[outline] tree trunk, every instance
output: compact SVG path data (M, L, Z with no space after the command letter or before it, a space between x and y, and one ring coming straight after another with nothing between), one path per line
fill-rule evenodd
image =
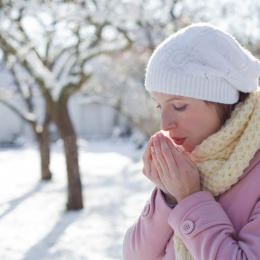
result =
M49 168L50 160L50 141L49 130L50 118L47 114L45 117L45 121L43 125L43 127L40 138L39 139L39 144L41 159L41 176L42 180L50 180L52 177L52 175Z
M55 114L53 118L58 128L59 134L63 141L65 153L67 170L68 188L68 193L67 210L77 210L83 208L82 189L80 177L78 158L78 151L75 132L71 121L69 115L67 107L67 98L65 97L60 99L58 103L56 104L56 108L54 112Z
M65 151L67 168L68 188L68 196L67 209L69 210L73 210L82 209L83 207L82 193L82 189L79 171L78 158L78 154L75 134L72 135L63 137L64 147Z
M43 139L42 138L41 142L37 143L39 144L40 151L41 163L41 179L44 180L50 180L52 177L52 175L49 168L50 160L50 154L49 143L48 143Z
M31 122L31 125L35 135L35 138L38 144L40 152L41 172L41 179L44 180L49 180L53 177L49 168L50 162L50 144L49 129L49 125L51 121L50 117L46 112L45 116L45 120L41 129L38 128L36 122Z

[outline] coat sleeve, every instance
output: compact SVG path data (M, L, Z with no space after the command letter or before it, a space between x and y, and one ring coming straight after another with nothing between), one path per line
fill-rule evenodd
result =
M162 259L166 249L167 244L174 232L168 222L169 215L172 210L166 203L161 193L160 189L155 188L152 193L143 210L141 215L133 226L129 228L125 236L123 246L123 252L124 260L157 260Z
M200 191L186 198L175 207L170 214L168 219L169 223L182 240L195 259L204 260L212 259L217 260L229 259L230 260L243 260L260 259L260 201L256 203L249 220L247 224L236 234L233 226L230 220L221 206L209 192L205 191Z

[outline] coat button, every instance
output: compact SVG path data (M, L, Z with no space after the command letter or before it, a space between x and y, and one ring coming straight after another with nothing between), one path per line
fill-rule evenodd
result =
M147 216L150 210L150 205L148 204L146 204L143 210L142 214L143 216Z
M188 234L192 232L194 228L194 224L191 220L188 220L184 221L181 225L181 229L184 234Z

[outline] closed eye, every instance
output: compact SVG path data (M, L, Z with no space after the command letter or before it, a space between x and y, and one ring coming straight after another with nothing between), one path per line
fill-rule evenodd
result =
M185 106L178 107L174 106L174 109L178 111L184 111L187 107L187 105L183 105Z

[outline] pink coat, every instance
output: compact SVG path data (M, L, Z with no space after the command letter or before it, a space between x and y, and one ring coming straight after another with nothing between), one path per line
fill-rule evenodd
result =
M139 218L135 224L128 230L125 236L123 248L124 260L175 260L174 246L172 237L174 232L178 234L188 249L196 260L260 260L260 153L259 150L251 161L249 166L236 184L231 187L232 188L215 199L210 192L202 191L193 194L183 200L173 209L166 204L158 187L154 189Z

